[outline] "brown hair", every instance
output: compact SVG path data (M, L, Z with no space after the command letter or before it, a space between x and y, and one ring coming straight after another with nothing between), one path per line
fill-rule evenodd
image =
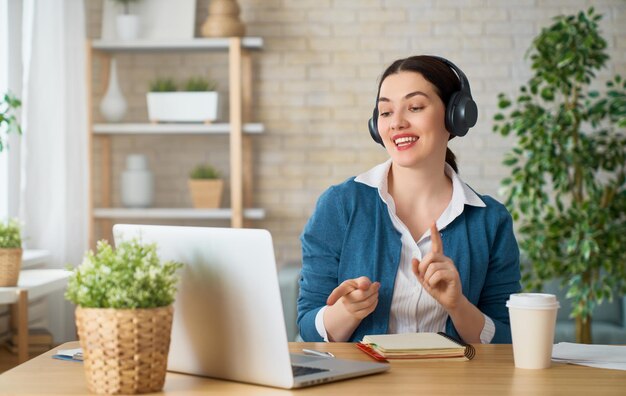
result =
M410 71L419 73L435 87L435 91L446 107L449 100L453 93L461 89L461 84L457 75L450 67L440 60L434 57L426 55L419 55L397 60L392 63L384 72L381 77L378 88L378 95L383 81L390 75L398 73L402 71ZM458 167L456 161L456 157L450 149L446 147L446 152L445 161L458 173Z

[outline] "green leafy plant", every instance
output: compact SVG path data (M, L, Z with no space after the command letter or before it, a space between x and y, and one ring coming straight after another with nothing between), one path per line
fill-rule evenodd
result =
M123 6L124 10L124 14L128 15L130 12L130 4L138 2L140 0L112 0L115 2Z
M604 300L612 300L613 294L626 292L626 159L626 82L618 75L606 83L606 89L602 93L588 88L596 74L607 63L606 42L599 33L598 21L602 18L591 9L569 16L559 16L535 38L529 51L533 74L527 85L521 87L515 104L503 94L499 94L499 107L509 112L496 114L494 130L505 136L512 134L517 136L516 146L505 157L504 164L512 168L511 176L502 180L503 187L508 196L506 203L519 225L520 245L530 263L524 270L524 281L531 289L541 289L543 281L557 277L567 289L566 297L572 300L572 317L576 318L576 337L578 342L591 342L591 318L594 308Z
M143 244L138 238L120 243L115 250L104 240L98 241L96 254L91 251L87 252L81 265L72 270L65 296L70 301L84 308L115 308L119 309L152 308L170 305L174 300L178 278L177 271L183 264L171 261L163 262L158 257L156 244Z
M202 77L192 77L186 81L184 87L184 91L194 92L209 91L216 91L217 84L215 81L206 79Z
M177 90L177 87L173 79L169 78L159 78L154 79L150 84L150 92L172 92Z
M15 112L21 105L21 101L16 97L10 93L6 93L0 103L0 152L2 152L5 146L5 139L7 139L9 133L14 133L21 134L22 132L21 127L16 117Z
M212 166L208 164L201 164L197 166L190 172L189 177L191 179L219 179L220 175L219 171Z
M21 233L21 227L19 221L12 219L6 222L0 222L0 248L6 249L21 248L22 244Z

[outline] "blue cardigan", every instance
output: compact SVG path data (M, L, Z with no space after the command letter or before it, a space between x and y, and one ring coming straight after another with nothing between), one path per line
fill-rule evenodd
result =
M297 319L301 337L306 341L323 341L315 327L315 317L319 310L326 305L326 300L334 288L345 280L362 276L381 283L377 308L362 321L349 340L353 342L359 341L367 334L387 334L392 296L401 253L401 239L389 216L387 207L378 194L377 189L351 179L329 189L319 199L314 213L306 225L301 236L303 260ZM465 206L464 211L451 223L441 231L444 254L452 259L458 270L462 285L462 291L467 299L493 320L496 329L492 343L511 343L509 316L505 304L510 294L520 292L519 250L513 233L511 216L504 206L489 196L481 196L487 207ZM449 317L446 324L446 332L455 337L459 336Z

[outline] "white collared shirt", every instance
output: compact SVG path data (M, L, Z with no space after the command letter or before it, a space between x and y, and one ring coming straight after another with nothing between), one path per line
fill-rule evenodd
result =
M393 198L388 194L387 177L392 162L389 160L356 177L355 181L377 189L382 200L386 203L390 217L394 226L401 235L402 246L399 266L396 276L389 320L388 333L427 332L435 332L444 331L448 315L444 308L429 293L425 292L412 271L411 261L413 257L421 260L431 249L430 229L426 231L416 242L407 228L397 216ZM445 172L452 182L452 197L450 202L436 222L437 230L442 230L462 213L465 205L482 207L486 206L479 196L465 184L448 164L445 164ZM490 343L495 333L495 326L493 321L485 314L485 322L480 338L482 343ZM326 329L323 323L324 307L317 313L315 322L317 331L324 340L328 341Z

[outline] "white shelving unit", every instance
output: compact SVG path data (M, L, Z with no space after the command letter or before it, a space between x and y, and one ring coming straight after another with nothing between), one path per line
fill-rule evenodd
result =
M94 210L94 217L101 219L115 219L119 218L130 219L193 219L216 220L226 220L231 218L232 214L232 210L223 208L217 209L165 208L132 209L124 208L99 208ZM244 218L251 220L259 220L264 218L266 212L262 209L256 208L244 209Z
M89 85L89 100L92 100L91 75L93 68L93 56L104 57L103 74L108 74L109 57L114 53L143 52L200 51L219 51L228 53L229 77L229 105L230 111L228 123L202 124L178 123L157 124L151 123L93 123L90 116L90 152L93 156L93 139L100 140L102 164L101 180L102 206L97 208L93 207L93 196L91 210L90 243L94 247L96 222L100 222L104 229L110 230L112 220L140 219L167 220L177 219L220 220L231 220L231 227L242 227L244 220L256 220L265 218L265 210L257 208L249 208L252 198L251 176L252 168L250 157L252 152L249 135L264 133L264 125L248 122L251 106L251 89L252 83L250 50L262 49L263 39L258 37L202 38L189 40L127 41L96 40L88 43L87 73ZM111 139L117 135L220 135L229 134L230 166L230 208L208 209L178 208L160 208L132 209L111 207ZM94 174L92 169L90 180L94 181ZM90 191L94 190L92 185Z
M226 123L206 124L193 124L189 123L185 124L175 123L162 124L144 123L130 123L108 124L93 124L93 134L115 134L126 135L130 134L134 135L145 134L171 134L175 135L186 134L226 134L230 133L230 124ZM247 123L243 125L243 133L252 134L260 134L264 132L264 126L259 123Z
M115 52L122 51L168 51L191 50L212 50L221 51L228 50L231 44L231 38L196 38L191 40L181 39L157 40L131 40L127 41L109 40L94 40L91 45L93 49L103 51ZM240 39L240 48L247 49L261 49L263 46L263 39L259 37L244 37Z

